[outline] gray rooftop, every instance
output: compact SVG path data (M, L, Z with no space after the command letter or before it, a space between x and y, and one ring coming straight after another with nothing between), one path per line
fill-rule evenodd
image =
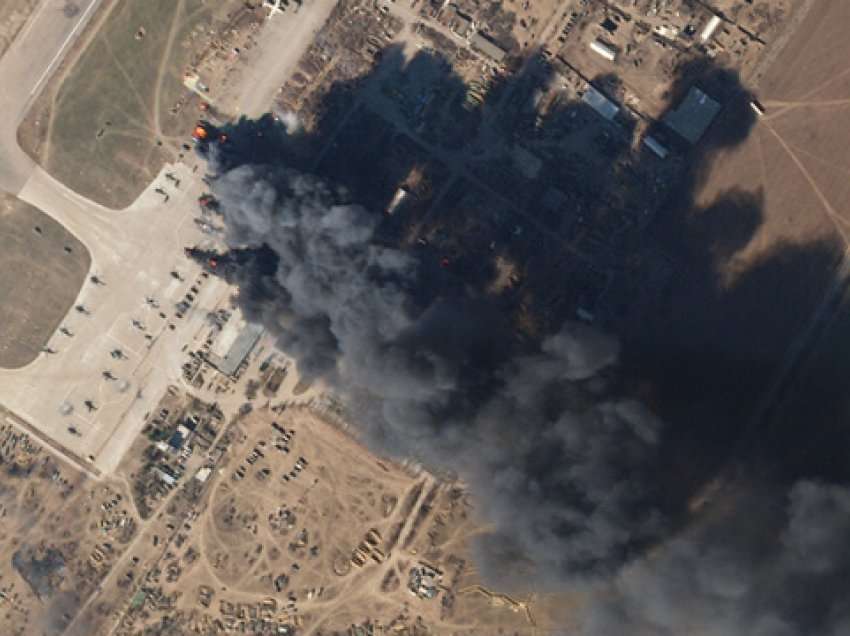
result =
M501 62L506 55L506 51L495 43L484 36L480 33L475 33L470 40L471 46L490 58L497 62Z
M262 335L264 330L262 326L254 324L247 324L239 334L227 352L222 358L214 359L210 355L210 360L222 374L229 376L233 375L252 350Z
M671 111L663 118L663 122L669 127L692 144L699 140L720 110L722 106L697 87L692 87L685 98L675 110Z

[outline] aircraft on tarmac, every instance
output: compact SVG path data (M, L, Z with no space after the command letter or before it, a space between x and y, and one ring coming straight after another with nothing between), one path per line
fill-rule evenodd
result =
M86 315L91 315L91 313L84 305L80 304L79 304L75 306L75 310L79 313Z
M58 351L48 346L46 346L42 348L42 352L49 354L56 354Z
M96 275L92 275L89 279L93 284L102 286L106 284L103 280L103 279Z
M73 337L74 334L64 326L63 326L59 328L60 333L68 337Z
M113 359L123 359L126 357L121 349L113 349L110 354Z
M159 304L154 297L146 296L145 300L147 305L148 303L151 307L158 308Z
M112 381L117 380L117 377L113 375L111 371L109 370L105 370L101 373L104 378L104 379Z
M85 400L84 403L89 412L96 411L98 408L95 403L91 400Z
M132 326L137 329L144 331L146 329L145 328L142 322L134 318L131 322Z

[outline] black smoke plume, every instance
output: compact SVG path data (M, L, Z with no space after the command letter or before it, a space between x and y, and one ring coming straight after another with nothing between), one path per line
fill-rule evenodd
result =
M263 323L277 335L281 347L297 359L300 373L328 379L357 415L364 437L381 451L400 456L412 456L435 468L456 468L471 485L486 515L495 521L497 530L479 545L484 557L482 568L494 580L517 577L551 582L612 571L639 549L660 536L666 524L653 503L656 494L647 485L658 443L660 423L639 404L617 395L608 376L619 355L615 341L581 324L566 324L534 352L519 351L498 311L484 298L435 297L423 302L417 263L411 256L372 241L379 217L359 206L345 203L343 195L316 177L279 167L244 165L216 173L210 185L221 206L230 252L219 255L198 250L191 254L239 286L239 301L248 318ZM514 566L505 569L506 556Z
M254 136L231 135L225 148L210 143L212 190L220 200L229 251L222 254L197 252L192 255L239 286L239 300L247 316L271 329L305 374L327 378L357 416L364 436L381 452L416 457L432 467L456 469L477 494L475 501L497 529L479 543L482 572L498 583L550 583L594 579L593 593L570 632L586 636L633 635L832 636L849 633L846 583L849 570L842 539L849 533L850 496L845 488L809 478L808 468L750 489L717 513L713 505L707 522L683 524L677 508L700 480L695 477L672 483L678 474L715 474L742 425L740 411L715 407L720 385L740 384L773 368L772 345L755 338L750 350L730 336L738 321L699 322L702 307L741 317L719 291L679 323L658 321L650 327L662 331L652 346L670 339L669 326L701 335L696 341L681 336L678 348L647 347L634 365L651 360L681 376L672 386L688 404L664 426L640 404L626 397L617 382L617 342L583 325L568 323L532 350L516 341L486 296L430 294L417 258L374 241L380 215L350 202L346 194L315 176L279 166L295 164L263 149ZM726 214L702 214L725 227L711 227L686 246L690 253L708 246L703 277L687 275L688 285L711 290L715 285L716 254L727 260L751 240L760 221L759 206L730 205ZM831 262L804 244L766 259L736 292L757 298L772 274L785 281ZM675 199L688 208L707 162L697 162ZM733 113L735 140L721 139L723 148L747 135L751 121ZM766 313L753 312L753 324L768 328ZM717 342L729 340L731 351L714 351ZM775 442L788 456L797 448ZM760 462L772 464L775 457L759 457ZM747 96L738 100L747 113Z

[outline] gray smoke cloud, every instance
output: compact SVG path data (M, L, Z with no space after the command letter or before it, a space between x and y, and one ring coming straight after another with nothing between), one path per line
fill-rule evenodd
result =
M357 415L364 436L378 451L417 458L431 466L456 469L472 488L485 515L495 521L497 530L479 544L483 571L495 582L555 582L613 572L636 551L665 534L665 520L653 504L655 494L650 476L659 444L660 424L642 405L616 395L608 376L619 355L616 341L584 325L569 323L531 354L515 355L508 330L486 299L424 298L416 261L404 253L372 242L379 216L356 205L345 204L341 194L315 177L276 167L243 165L217 175L211 183L226 225L226 241L233 251L256 252L230 271L246 315L277 333L281 347L296 358L300 372L327 378Z
M566 633L588 636L627 634L634 636L836 636L850 634L850 598L844 593L850 573L850 553L843 546L850 535L850 491L840 486L802 480L785 493L757 493L708 522L677 529L659 508L664 480L657 475L663 426L644 406L619 394L614 380L619 351L616 341L583 324L568 323L531 353L514 345L495 311L483 298L439 298L421 292L423 283L415 258L373 242L379 215L345 202L345 196L317 178L277 167L241 166L217 175L211 185L220 202L233 262L242 264L225 270L240 289L239 300L248 317L267 325L297 360L301 372L327 378L357 416L365 439L381 452L418 458L429 465L456 469L471 486L482 515L494 521L495 531L478 541L478 565L485 578L500 585L586 583L586 604Z
M842 636L850 633L850 598L846 593L850 562L846 545L850 532L850 490L844 487L802 480L792 487L786 498L787 511L782 520L762 518L758 508L748 510L750 517L727 521L669 542L654 555L627 567L607 593L598 595L580 631L582 636L607 636L626 633L636 636L812 636Z

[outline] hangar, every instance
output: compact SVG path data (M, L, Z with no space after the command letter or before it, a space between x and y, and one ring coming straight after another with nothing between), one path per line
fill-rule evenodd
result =
M702 136L722 107L719 103L697 87L692 87L685 98L678 107L665 115L663 121L666 125L686 140L692 144L696 143Z

